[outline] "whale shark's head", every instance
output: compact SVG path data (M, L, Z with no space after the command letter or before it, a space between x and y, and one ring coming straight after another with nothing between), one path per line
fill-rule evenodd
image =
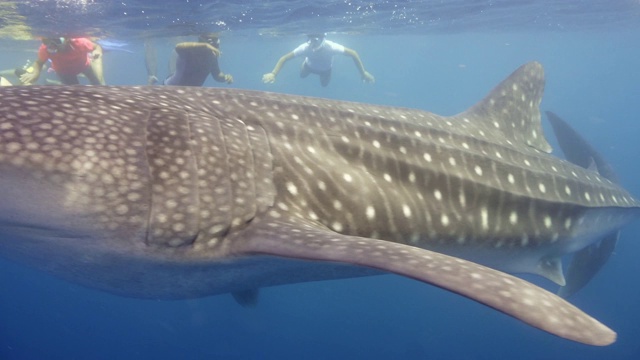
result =
M94 246L108 238L112 247L121 241L144 241L146 235L150 198L148 184L149 170L146 164L145 144L136 136L143 131L144 122L133 121L133 117L143 115L128 104L99 106L100 99L74 99L74 91L61 88L43 88L36 97L30 96L33 90L25 87L5 88L0 101L0 105L5 111L0 123L0 187L2 194L0 204L0 226L4 243L11 242L23 253L43 244L50 246Z

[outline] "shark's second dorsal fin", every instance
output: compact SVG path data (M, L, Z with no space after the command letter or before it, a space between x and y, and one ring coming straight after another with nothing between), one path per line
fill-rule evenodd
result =
M544 135L541 125L541 119L539 107L542 98L544 87L544 73L541 63L531 62L522 66L516 70L496 87L481 101L466 111L458 116L465 118L474 123L483 123L492 130L501 132L509 140L515 144L527 145L548 153L552 150Z

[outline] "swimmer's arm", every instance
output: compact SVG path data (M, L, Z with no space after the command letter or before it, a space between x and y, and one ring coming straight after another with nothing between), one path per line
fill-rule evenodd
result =
M275 66L273 70L269 73L264 74L262 79L264 83L274 83L277 75L280 71L284 64L285 63L289 60L295 57L295 56L294 52L290 52L281 57Z
M291 59L295 57L294 53L290 52L281 57L277 63L276 64L274 68L271 72L274 76L277 76L284 64Z
M355 50L348 48L345 47L344 54L352 58L361 75L362 79L367 82L373 82L375 81L374 77L365 70L363 63Z
M229 84L233 83L233 77L229 74L225 74L220 70L219 65L217 60L216 58L213 62L211 69L211 74L214 79L218 82L225 82Z

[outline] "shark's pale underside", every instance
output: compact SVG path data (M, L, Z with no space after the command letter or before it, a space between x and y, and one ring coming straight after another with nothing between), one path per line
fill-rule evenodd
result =
M460 115L445 117L422 111L250 91L169 87L13 87L0 89L0 255L85 285L127 296L162 298L186 298L229 292L242 295L264 286L392 272L432 284L475 300L556 335L588 344L605 345L615 341L615 333L556 295L501 271L536 273L563 285L560 257L583 248L638 216L639 203L623 189L592 171L554 157L541 129L539 108L544 84L543 70L539 63L529 63L517 70L479 103Z

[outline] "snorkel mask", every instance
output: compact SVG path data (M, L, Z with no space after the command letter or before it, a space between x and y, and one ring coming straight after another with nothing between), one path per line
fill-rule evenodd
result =
M199 36L199 42L207 43L211 45L217 49L219 49L220 43L219 37L215 34L203 34Z
M47 52L50 54L54 54L58 52L62 47L65 41L65 37L61 37L57 38L44 38L42 41L43 43L46 47Z
M325 34L308 34L308 42L310 47L312 51L316 51L320 49L324 43Z

